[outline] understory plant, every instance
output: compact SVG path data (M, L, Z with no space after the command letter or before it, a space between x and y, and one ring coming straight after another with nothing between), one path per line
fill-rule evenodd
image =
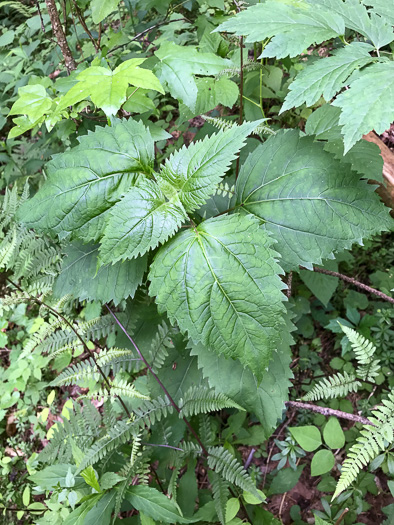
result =
M298 275L323 303L318 275L344 276L330 269L356 243L393 229L392 217L379 196L384 190L380 149L361 137L373 130L381 134L393 121L392 91L394 21L384 2L351 0L269 0L251 3L203 0L185 2L77 0L61 2L61 11L53 0L36 3L35 24L12 2L0 3L8 18L3 35L7 72L8 113L4 125L9 135L2 154L8 166L4 171L0 240L1 285L8 288L0 303L2 317L25 304L38 310L40 322L18 350L17 361L22 369L42 356L49 371L47 381L56 392L61 418L54 413L41 452L28 464L32 495L18 512L39 525L110 523L241 523L263 523L268 514L259 476L240 455L235 444L260 444L270 438L289 403L293 337L304 297L292 298L292 277ZM380 365L373 343L341 322L358 367L328 376L311 387L302 400L313 401L343 397L376 380ZM394 399L390 392L348 452L334 494L335 499L355 481L359 471L393 443ZM278 442L279 476L289 456L291 469L299 479L304 452L288 439ZM36 41L46 60L33 74L26 69L26 49ZM44 150L39 164L18 163L30 154L23 149L28 140ZM46 75L57 51L60 55L59 71ZM392 305L390 294L364 286Z

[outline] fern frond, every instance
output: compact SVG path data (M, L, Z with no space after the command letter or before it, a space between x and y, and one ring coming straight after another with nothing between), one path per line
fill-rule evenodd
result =
M57 377L49 384L52 386L67 385L76 384L80 384L85 382L89 380L93 380L98 381L100 376L93 358L88 358L82 362L78 363L67 368Z
M390 393L387 400L384 400L382 404L372 411L373 417L368 418L374 426L370 425L365 425L356 442L350 449L346 459L342 466L341 473L333 498L334 499L354 481L362 468L367 465L381 452L390 444L393 442L394 414L394 394Z
M363 380L365 381L369 381L373 382L375 378L379 375L381 367L381 365L380 360L373 360L368 364L362 365L358 367L356 372L358 377Z
M179 406L181 410L179 414L180 417L187 417L199 414L222 410L224 408L236 408L239 410L244 410L243 408L228 397L222 393L218 393L213 389L209 389L205 387L197 386L193 386L185 393L184 398L180 400Z
M356 357L356 359L360 365L368 365L371 361L373 356L376 351L375 345L370 341L360 334L355 330L339 323L342 330L348 338Z
M158 331L153 340L149 354L149 361L154 372L156 374L163 365L165 360L168 355L168 348L173 348L173 344L171 340L171 330L164 321L158 327Z
M217 74L216 77L219 78L224 76L229 77L233 77L240 76L241 72L241 69L237 67L232 67L234 68L228 68L224 69ZM248 60L243 64L243 68L244 72L248 72L256 70L264 69L265 66L259 62L254 61L250 60Z
M320 380L306 395L302 397L302 400L307 401L315 401L323 399L328 399L340 397L344 397L351 392L355 392L363 385L356 379L356 375L346 373L344 370L343 374L339 373Z
M140 358L135 358L132 350L114 347L109 349L105 349L101 350L96 360L97 364L103 369L104 374L108 376L111 369L115 376L120 370L127 371L131 371L135 361L140 361Z
M84 457L79 466L78 467L77 474L90 465L92 465L102 459L111 451L135 437L135 429L133 424L133 420L127 419L129 420L119 421L110 429L108 429L108 433L97 440L94 443L90 448L84 451Z
M255 485L251 477L239 462L234 458L230 452L222 447L208 447L208 466L217 473L225 480L236 485L243 490L252 493L260 498Z
M222 118L205 115L201 115L202 118L211 124L218 129L224 131L232 128L238 125L236 121L232 121L226 120ZM262 123L253 130L252 134L256 135L265 134L275 135L277 133L267 126ZM264 119L265 122L269 120L268 118Z
M216 192L217 195L225 197L228 196L232 197L235 193L235 185L231 185L231 186L226 182L222 182L217 185Z
M206 445L212 445L215 439L215 435L212 428L211 421L210 417L206 414L199 414L199 435L202 441Z
M229 483L225 480L220 477L216 472L212 471L209 474L211 482L214 502L216 512L220 522L222 525L226 525L226 506L229 496Z
M43 323L39 328L37 332L32 335L24 345L22 353L20 355L19 360L23 359L32 353L36 347L40 346L47 337L58 329L63 323L62 319L52 314L50 314L48 321Z
M79 398L98 399L103 399L105 402L109 399L114 400L119 397L124 398L150 400L149 396L144 395L136 390L134 385L129 383L125 380L115 379L110 382L109 392L106 388L102 388L98 390L93 392L89 392Z

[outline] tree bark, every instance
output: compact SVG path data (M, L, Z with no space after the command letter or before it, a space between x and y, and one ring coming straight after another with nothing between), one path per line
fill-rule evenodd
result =
M62 53L68 73L69 73L77 68L77 66L70 49L68 44L60 21L58 12L55 4L55 0L45 0L50 18L52 27L52 30L55 37Z

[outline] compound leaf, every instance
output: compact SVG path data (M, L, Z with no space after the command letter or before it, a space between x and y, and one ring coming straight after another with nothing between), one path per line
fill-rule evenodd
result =
M204 53L198 52L196 48L192 46L179 46L171 42L164 42L155 53L156 57L160 60L160 64L156 65L155 71L161 81L167 84L169 90L172 96L190 108L191 112L195 110L198 90L194 75L215 75L227 67L231 67L231 62L218 56L213 53Z
M371 66L351 84L349 89L340 94L333 103L333 105L341 108L340 124L343 125L342 132L344 137L345 153L365 134L373 130L379 134L384 132L390 125L393 119L394 111L394 62L384 62L375 64Z
M19 210L19 220L27 226L57 234L61 238L71 235L86 242L97 241L101 234L109 210L135 182L140 173L151 173L154 156L154 144L149 132L141 122L129 121L117 121L112 127L96 128L96 131L80 138L80 145L55 157L47 165L48 180L32 199L28 200Z
M130 189L119 203L113 207L101 242L100 257L105 264L135 257L164 242L178 229L187 216L185 211L176 194L170 201L166 200L158 185L151 180L142 180L138 185Z
M152 265L149 277L151 281L150 294L154 295L161 311L166 310L171 322L176 321L183 331L188 331L191 338L196 342L200 341L215 352L239 359L244 366L248 366L260 380L272 353L276 349L283 320L283 285L278 275L281 271L274 258L276 254L271 248L272 240L259 226L258 221L251 217L234 215L214 218L204 222L197 227L178 234L159 250Z
M256 42L271 38L270 43L265 47L261 56L283 58L288 55L292 57L300 54L311 45L344 34L345 28L343 20L340 16L321 7L312 6L302 0L293 5L272 0L253 5L221 24L215 31L225 31L246 36L246 42Z
M77 78L78 82L61 98L57 111L61 111L67 107L90 97L92 101L96 106L101 108L108 116L116 114L119 109L126 100L126 94L128 86L131 85L139 88L155 90L164 93L162 86L156 76L149 70L137 67L142 64L145 59L133 58L122 63L114 71L100 66L92 66L78 74Z
M354 42L349 45L339 49L332 56L315 61L312 65L308 66L296 77L295 81L290 84L290 91L286 98L281 110L281 113L291 108L300 106L305 102L309 107L316 103L322 95L327 102L339 91L344 87L346 80L354 70L367 64L373 60L369 53L375 49L368 44L359 42Z
M69 294L76 296L81 300L99 301L103 303L113 301L116 305L123 299L134 295L137 288L141 283L147 264L146 256L123 264L117 263L113 265L101 266L97 272L98 245L84 245L80 243L74 243L69 245L65 251L67 256L63 263L62 270L55 282L53 290L54 296L60 298Z
M194 143L187 148L185 146L169 157L158 177L158 183L167 198L171 198L177 192L180 200L187 211L192 211L202 206L215 190L217 185L228 169L231 163L236 157L236 153L245 145L247 136L263 121L247 122L240 126L234 125L229 129L219 132Z
M389 228L391 220L385 208L372 188L345 164L338 161L323 149L324 145L313 141L313 137L303 137L295 130L280 132L260 146L249 156L241 169L236 188L237 202L243 212L251 213L265 222L265 228L274 234L278 242L275 247L282 256L282 265L286 270L297 269L299 265L311 268L313 263L320 263L325 258L332 258L333 251L341 251L375 233Z

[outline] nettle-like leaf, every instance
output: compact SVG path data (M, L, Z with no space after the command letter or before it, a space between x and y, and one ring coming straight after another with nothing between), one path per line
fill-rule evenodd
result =
M214 218L177 235L158 251L151 268L149 278L151 282L150 294L155 296L161 311L166 310L171 322L177 321L182 331L188 331L193 341L200 341L214 351L238 359L261 379L263 371L277 345L283 323L283 304L284 296L281 291L284 286L278 275L282 271L275 259L276 253L272 249L272 239L260 228L257 220L248 216L234 215Z
M136 181L141 174L151 174L154 156L154 144L149 132L142 123L129 120L116 122L113 127L97 128L95 132L82 137L78 146L53 158L47 165L48 180L34 197L25 203L20 209L18 215L19 220L27 226L55 234L62 238L70 235L86 242L97 241L103 229L109 210Z
M310 5L305 0L300 0L293 5L273 0L269 0L265 2L253 5L221 24L215 31L225 31L246 36L246 42L252 43L270 38L270 43L265 47L261 56L283 58L288 55L292 57L302 53L309 46L344 34L345 28L343 20L341 16L320 6Z
M187 215L176 193L170 200L166 200L158 185L150 180L142 180L138 185L130 189L119 203L112 208L100 247L100 258L105 264L135 257L164 242L178 229L187 216Z
M379 134L389 128L394 116L394 62L384 62L372 65L361 75L352 82L349 89L340 94L333 103L333 105L341 108L340 124L342 125L342 132L344 137L345 153L365 134L373 129Z
M333 56L317 60L311 65L306 67L296 78L290 85L290 91L286 97L280 112L281 113L291 108L301 106L304 102L310 107L317 102L322 95L328 101L339 91L344 87L346 80L354 70L366 65L373 60L370 52L374 50L373 46L365 43L358 42L354 42L349 45L339 49L333 53Z
M313 137L303 136L296 130L280 132L260 146L249 156L241 169L236 188L237 202L243 212L252 214L265 222L264 228L273 233L278 243L275 248L282 256L282 266L287 270L296 269L300 265L311 268L313 263L321 263L322 259L332 257L333 252L349 248L352 244L381 231L388 229L392 222L387 211L372 188L345 164L341 163L324 150L323 145L313 141Z
M228 169L231 163L236 157L236 153L244 146L247 137L262 121L248 122L240 126L234 126L229 129L221 131L191 145L188 148L184 147L169 157L157 178L158 183L167 199L172 198L175 192L179 195L179 199L187 211L193 211L202 206L215 190L217 185Z
M114 71L100 66L91 66L77 75L78 82L60 99L57 111L60 111L66 108L90 97L91 101L105 112L108 116L116 114L119 109L126 100L126 93L129 85L139 88L156 90L163 94L164 91L157 77L149 70L140 68L140 66L146 59L134 58L121 63Z
M357 0L307 0L313 9L321 7L340 16L343 20L346 27L359 33L372 42L377 50L390 43L394 38L394 33L390 22L380 16L372 10L368 11L364 5Z
M171 42L164 42L155 53L160 62L155 68L155 72L163 84L166 83L172 96L190 108L191 112L195 110L197 98L198 90L194 76L198 75L202 76L215 75L227 67L231 67L231 62L218 56L213 53L204 53L198 52L196 48L192 46L179 46Z
M341 132L342 126L339 125L340 109L329 104L325 104L314 111L307 121L305 131L309 135L315 135L316 140L322 140L324 145L324 149L342 162L348 163L354 171L356 171L364 177L383 183L383 160L380 149L377 144L361 139L344 155L344 149L343 138Z
M388 22L392 25L394 25L394 13L391 4L385 0L362 0L362 3L373 8L373 11L380 15L384 20Z
M119 262L113 265L101 266L97 271L98 250L100 246L88 244L74 243L68 246L66 250L66 257L63 263L62 270L55 281L53 291L55 298L61 298L68 294L76 296L80 300L98 301L104 303L113 300L116 306L123 298L133 297L137 288L141 283L147 267L147 258L143 257L123 264Z

